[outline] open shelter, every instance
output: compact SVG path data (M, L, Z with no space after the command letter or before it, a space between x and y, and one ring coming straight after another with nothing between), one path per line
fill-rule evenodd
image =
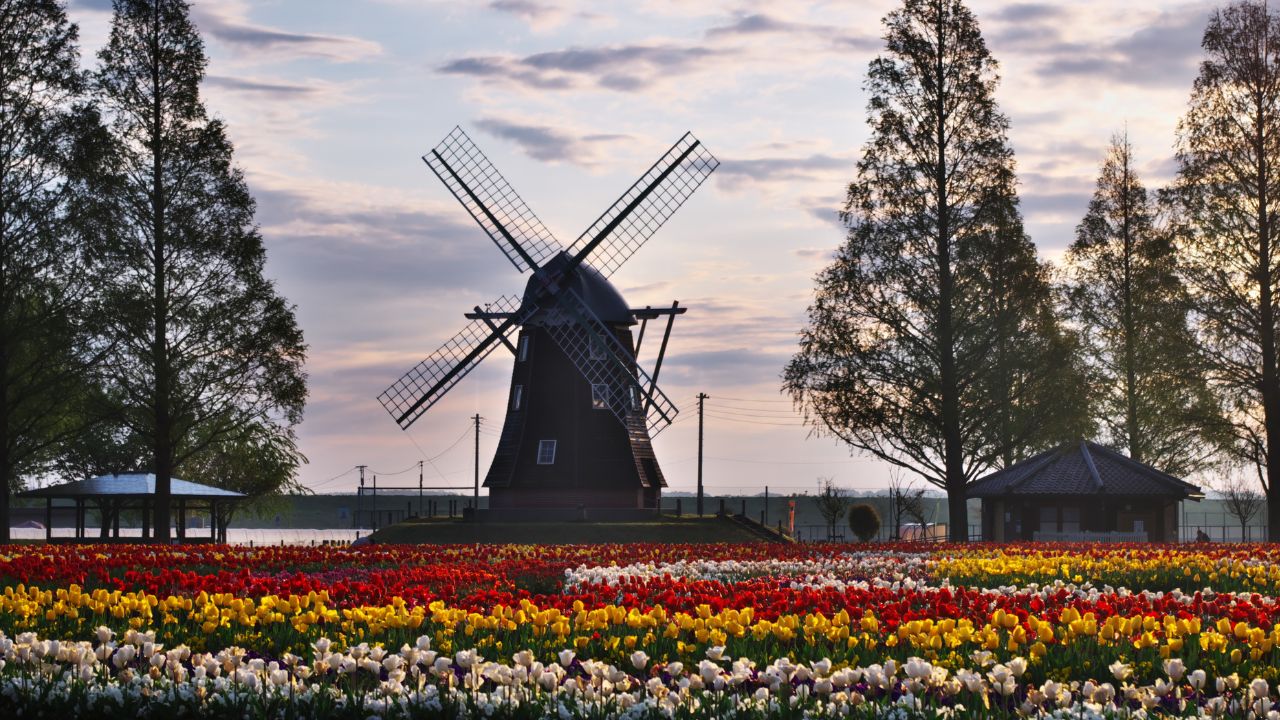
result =
M1178 509L1180 501L1203 499L1201 488L1093 442L1083 439L1038 454L974 481L967 489L967 498L982 500L982 538L997 541L1036 540L1061 541L1178 542Z
M45 502L45 519L46 541L58 541L52 535L55 501L71 501L75 527L74 541L86 540L86 515L91 505L97 509L101 518L100 540L120 540L120 523L122 512L137 511L141 514L143 542L151 538L151 516L154 505L156 476L149 473L127 473L101 476L29 490L18 494L21 498L43 498ZM170 478L171 503L176 521L175 538L180 541L205 540L226 543L226 532L216 521L219 509L225 504L236 504L247 498L244 494L175 478ZM210 519L208 537L187 537L187 514L194 510L208 511Z

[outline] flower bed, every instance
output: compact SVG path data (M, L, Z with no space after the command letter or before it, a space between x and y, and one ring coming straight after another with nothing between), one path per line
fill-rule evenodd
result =
M125 712L286 717L456 717L460 711L491 717L596 717L853 716L857 717L1188 716L1272 717L1272 689L1280 678L1280 550L1258 546L904 546L723 546L250 548L217 546L33 546L0 553L0 705L18 706L27 716Z

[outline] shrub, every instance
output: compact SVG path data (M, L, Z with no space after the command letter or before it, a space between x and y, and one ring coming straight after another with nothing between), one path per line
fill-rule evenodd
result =
M860 541L866 542L874 538L879 532L881 525L881 520L878 512L874 506L864 503L859 503L850 507L848 511L848 521L851 530Z

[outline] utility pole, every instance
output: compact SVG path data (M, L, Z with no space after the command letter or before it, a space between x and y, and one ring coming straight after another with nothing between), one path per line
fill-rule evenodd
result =
M362 509L363 498L365 483L365 471L368 465L357 465L360 474L359 481L359 487L357 495L357 506L355 519L353 523L353 527L358 528Z
M423 460L419 460L418 464L419 466L419 511L418 516L422 518L423 514Z
M474 461L475 461L474 472L474 500L476 512L478 511L479 497L479 450L480 438L481 416L477 413L473 418L475 426Z
M697 397L698 401L698 447L697 470L697 513L700 518L703 514L704 506L703 466L704 412L704 401L710 397L704 393L700 392Z
M769 489L767 484L764 489L764 507L762 511L762 520L761 524L767 526L768 519L769 499Z
M371 525L372 529L376 531L378 527L377 508L377 476L376 473L372 475L372 487L371 510L373 520Z

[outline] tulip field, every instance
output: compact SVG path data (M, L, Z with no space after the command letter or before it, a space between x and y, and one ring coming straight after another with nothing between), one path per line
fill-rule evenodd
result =
M0 548L0 707L5 717L446 718L1001 718L1280 717L1280 600L1280 549L1268 546L866 545L630 545L603 546L428 546L308 547L37 545Z

